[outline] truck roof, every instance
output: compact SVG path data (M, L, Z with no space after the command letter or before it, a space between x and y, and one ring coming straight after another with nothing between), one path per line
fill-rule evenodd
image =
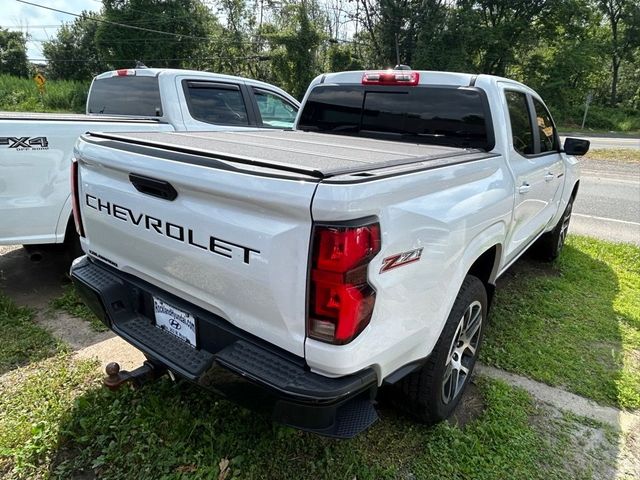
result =
M116 76L121 72L127 72L127 75L151 77L157 76L170 77L183 76L205 78L210 80L242 82L257 87L264 87L273 90L277 90L298 105L300 103L286 91L272 84L244 77L223 74L219 73L203 71L183 69L159 68L135 68L133 69L124 69L109 71L105 72L94 77L94 80L98 80L111 77Z
M359 174L369 171L425 163L424 168L454 164L493 156L481 150L383 140L299 131L271 131L258 130L247 132L172 132L90 133L82 137L86 142L102 144L109 147L176 161L185 161L205 166L220 167L220 160L257 167L264 167L322 179L340 175ZM185 159L184 153L191 157Z
M529 87L521 83L511 79L493 75L455 72L422 70L396 70L390 69L389 71L406 73L411 72L415 72L419 74L419 78L418 85L445 85L465 87L475 85L480 79L488 82L494 84L498 82L504 82L517 85L525 90L532 91ZM378 71L383 72L384 70L373 69L371 70L365 70L349 71L321 74L314 79L311 83L308 92L315 86L319 84L360 84L365 74Z

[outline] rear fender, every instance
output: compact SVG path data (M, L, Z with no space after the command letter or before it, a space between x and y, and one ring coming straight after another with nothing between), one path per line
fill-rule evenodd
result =
M72 222L72 212L71 195L69 195L65 201L59 215L55 232L55 243L64 243L67 229L70 220Z

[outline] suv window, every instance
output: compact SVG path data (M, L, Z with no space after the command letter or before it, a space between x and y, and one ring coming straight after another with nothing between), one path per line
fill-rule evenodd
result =
M213 124L228 125L248 125L249 121L243 97L239 87L232 84L224 84L204 82L187 82L185 90L189 111L194 119Z
M427 86L408 87L365 87L361 85L320 85L312 90L302 112L298 127L303 130L311 130L352 135L377 136L383 135L387 138L394 140L490 150L494 145L490 116L485 96L475 88Z
M556 131L550 115L547 109L541 102L534 98L533 101L536 113L536 121L539 134L539 149L540 153L553 151L557 151L558 147Z
M524 155L529 155L534 153L533 134L526 95L522 92L510 91L505 91L505 95L508 107L511 129L513 140L513 146L516 151Z
M254 89L255 96L262 122L266 126L277 128L292 128L297 114L297 108L278 95L261 89Z
M158 78L154 76L114 76L95 80L92 85L88 101L88 112L94 114L144 116L149 117L157 117L162 116L161 98L158 83Z

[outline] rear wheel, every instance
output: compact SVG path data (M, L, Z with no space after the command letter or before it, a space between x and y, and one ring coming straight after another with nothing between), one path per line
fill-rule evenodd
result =
M65 253L70 264L75 259L83 255L84 255L80 242L80 238L75 228L75 224L72 217L67 226L64 245Z
M573 198L571 198L568 203L562 216L552 231L543 234L536 242L534 246L534 251L537 257L545 261L553 261L560 255L566 240L572 212Z
M485 287L479 279L470 275L465 278L442 333L427 362L421 369L410 374L393 387L393 403L427 424L434 424L449 417L457 405L469 381L479 353L487 311L487 295Z

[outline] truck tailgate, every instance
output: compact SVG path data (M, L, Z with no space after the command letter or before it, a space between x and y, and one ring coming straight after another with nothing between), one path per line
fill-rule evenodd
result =
M135 276L223 318L242 329L299 356L304 355L307 266L311 226L310 205L318 180L301 180L231 168L218 168L121 150L111 145L81 141L76 145L76 156L80 163L79 198L86 237L84 247L90 256Z

